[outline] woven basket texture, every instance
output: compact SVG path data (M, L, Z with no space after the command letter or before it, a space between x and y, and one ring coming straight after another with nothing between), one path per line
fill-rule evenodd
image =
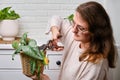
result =
M35 75L31 73L30 61L34 59L30 57L29 56L24 54L25 53L20 53L21 60L22 68L23 73L27 76L30 76ZM41 61L37 60L37 66L40 65L41 67L40 69L40 73L43 73L44 67L44 66ZM35 71L34 73L36 73ZM37 71L37 70L36 69L36 71Z

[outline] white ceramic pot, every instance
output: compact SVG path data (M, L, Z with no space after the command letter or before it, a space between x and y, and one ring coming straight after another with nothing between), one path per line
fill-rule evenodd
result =
M4 20L0 22L0 35L1 35L3 40L7 41L11 41L16 39L14 38L18 35L19 31L19 27L18 20Z

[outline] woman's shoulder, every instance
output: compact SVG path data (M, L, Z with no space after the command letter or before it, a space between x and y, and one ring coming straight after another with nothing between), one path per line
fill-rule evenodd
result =
M102 67L106 67L104 66L108 67L108 60L103 58L101 59L96 63L95 63L88 61L81 61L86 64L88 65L86 66L90 66L93 67L91 66L95 67L99 67L97 66Z

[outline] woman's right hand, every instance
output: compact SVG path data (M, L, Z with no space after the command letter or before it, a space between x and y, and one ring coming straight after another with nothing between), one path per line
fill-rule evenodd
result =
M53 50L56 51L60 51L64 49L64 47L62 46L57 45L57 44L59 40L62 36L59 31L57 27L56 26L52 26L51 29L53 42L52 43L53 47L54 46Z
M54 40L58 40L59 39L59 35L60 37L61 35L57 27L56 26L52 26L51 28L52 36L53 41Z

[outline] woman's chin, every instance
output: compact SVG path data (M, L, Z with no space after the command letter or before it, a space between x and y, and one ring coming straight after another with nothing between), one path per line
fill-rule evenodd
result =
M79 41L81 40L75 39L73 40Z
M79 41L80 41L79 38L74 36L74 40Z

